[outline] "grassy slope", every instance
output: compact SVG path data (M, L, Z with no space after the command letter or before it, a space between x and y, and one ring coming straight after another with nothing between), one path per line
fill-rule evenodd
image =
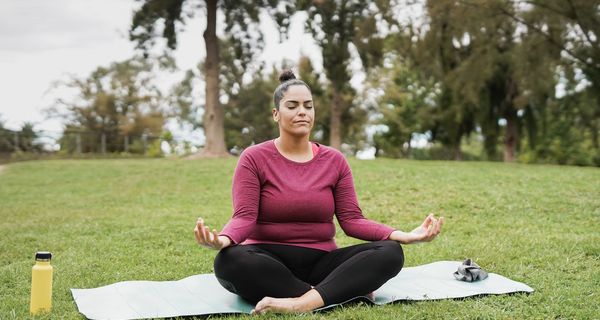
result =
M528 284L536 289L535 293L416 303L405 303L376 307L358 305L337 309L331 313L309 316L317 318L376 319L399 318L594 318L600 314L600 170L595 168L519 165L492 163L421 162L388 160L362 161L351 160L361 206L368 217L404 229L412 229L429 212L439 213L447 217L446 227L438 240L431 244L405 246L406 267L441 260L459 260L469 256L488 270ZM77 312L69 288L95 287L125 280L174 280L198 273L210 273L215 252L198 248L193 239L192 229L197 216L202 216L215 227L221 227L229 218L231 210L230 191L231 177L236 159L194 161L170 160L128 160L44 161L13 164L0 174L0 319L27 316L31 268L35 250L51 250L54 254L54 308L51 318L82 318ZM360 242L338 232L338 245L347 245Z

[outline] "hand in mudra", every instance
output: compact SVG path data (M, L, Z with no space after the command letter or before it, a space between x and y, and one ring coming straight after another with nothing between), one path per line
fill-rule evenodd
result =
M212 249L219 250L225 247L229 244L223 236L218 236L217 230L213 229L212 232L209 227L204 225L204 222L202 218L198 218L196 226L194 230L195 236L198 244Z
M435 218L434 214L429 214L421 225L410 232L411 238L413 238L413 242L427 242L431 241L441 232L441 228L444 222L444 217L440 217L439 220Z

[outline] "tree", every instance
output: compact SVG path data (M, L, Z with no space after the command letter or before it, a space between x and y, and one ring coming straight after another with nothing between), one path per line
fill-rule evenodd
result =
M395 63L379 69L373 76L371 82L372 89L382 89L383 94L377 98L377 110L380 116L374 124L383 125L385 129L378 131L374 136L375 156L398 157L411 157L412 143L414 133L423 133L432 126L430 117L432 110L436 106L433 102L436 98L436 89L435 82L430 79L424 79L419 71L407 60L398 59Z
M9 153L14 151L14 133L10 130L6 129L4 126L4 122L2 118L0 118L0 153Z
M330 146L340 149L343 137L343 116L352 105L354 93L350 85L351 75L348 68L353 48L358 52L363 67L366 71L380 63L383 52L383 38L377 34L377 16L384 10L386 1L371 2L354 0L346 1L306 1L299 1L299 7L308 12L307 26L322 51L324 71L331 87L330 98L330 121L329 128Z
M42 152L42 144L38 141L37 141L39 137L39 133L34 129L34 124L30 122L25 122L22 126L20 131L17 132L18 136L18 149L25 152Z
M271 110L273 107L273 90L278 86L278 70L274 68L272 74L265 76L260 73L256 73L251 82L243 86L235 93L230 95L228 101L224 104L225 116L225 126L226 140L228 149L232 149L240 151L251 145L259 143L270 139L277 135L277 127L271 116Z
M125 151L125 140L131 137L130 145L141 144L142 135L149 135L160 136L164 122L164 117L161 107L163 97L158 88L154 86L153 65L143 58L133 58L122 62L116 62L107 67L99 67L95 70L86 79L73 78L66 82L58 83L57 87L65 87L77 91L77 97L69 100L61 98L57 100L54 106L47 111L51 117L59 117L67 121L63 135L60 141L63 150L75 151L77 146L75 134L80 134L80 140L81 152L99 152L102 139L107 152Z
M562 0L550 2L535 0L524 1L514 0L514 5L519 6L528 5L531 9L523 12L519 15L514 15L503 10L502 13L529 29L539 40L545 42L545 47L553 49L563 55L563 66L565 70L563 76L571 82L582 83L583 79L573 79L574 74L581 73L588 84L581 95L586 96L587 105L579 104L576 109L581 111L582 120L581 127L590 131L593 148L600 154L600 46L598 37L600 37L600 0ZM579 93L571 91L570 94L580 95Z
M598 69L597 24L589 23L600 20L597 1L563 0L551 3L543 1L450 1L440 0L425 2L427 18L423 24L395 25L397 31L386 39L386 64L399 66L408 61L417 73L416 79L433 79L436 89L427 119L416 117L423 130L429 130L433 139L453 149L459 159L461 138L475 131L484 137L484 149L488 159L497 159L498 143L503 141L504 161L515 161L520 152L526 161L538 159L545 161L561 159L561 163L590 163L591 153L580 151L591 146L597 150L600 120L594 77ZM409 84L398 84L401 88L387 86L380 102L384 115L383 122L390 131L377 137L380 145L398 151L400 144L405 144L407 132L416 130L405 125L415 119L409 104L416 99L418 111L424 105L406 89ZM405 71L399 68L383 68L376 71L379 78L397 79ZM556 86L563 85L566 97L557 99ZM564 156L558 149L571 150Z
M228 154L225 143L224 122L223 110L219 100L220 93L219 78L220 57L219 52L219 41L216 34L217 26L217 10L220 9L225 15L225 31L229 36L237 57L237 61L243 68L262 47L262 37L258 31L256 24L261 9L266 9L282 27L284 31L289 23L288 15L293 9L291 3L268 0L258 1L206 0L199 6L184 0L145 0L141 8L134 13L130 34L130 39L146 52L154 45L156 27L162 25L162 33L160 37L166 38L168 48L173 49L177 46L177 29L184 21L184 13L194 15L197 8L204 7L207 24L204 34L204 40L206 48L206 58L204 62L205 88L205 107L203 121L206 141L202 156L223 156Z
M434 102L422 129L430 132L432 140L441 142L443 146L451 150L452 158L458 160L462 158L460 146L463 137L470 135L476 128L476 121L475 117L477 105L468 98L474 93L465 90L462 81L466 80L479 84L486 73L486 68L478 69L474 72L466 72L464 61L473 56L474 52L472 45L468 38L464 39L466 24L473 23L466 17L465 7L454 1L443 0L439 1L427 1L425 7L429 19L426 26L409 26L405 29L399 28L400 34L392 36L392 45L396 44L400 57L404 56L420 72L419 79L433 79L438 91L432 98Z
M590 84L585 90L589 92L590 97L596 96L596 104L592 100L588 106L579 105L575 108L585 113L580 129L588 129L592 135L593 146L598 150L598 134L600 130L600 108L598 104L600 96L600 71L600 48L597 37L600 31L598 24L600 20L599 1L565 0L551 2L534 0L530 1L518 1L487 2L482 5L465 1L472 6L477 6L495 16L500 16L514 24L519 36L507 37L515 40L511 67L513 71L512 78L517 88L514 100L517 109L522 110L525 127L529 134L529 147L535 149L537 145L537 138L546 140L543 136L539 138L538 122L544 135L549 134L547 129L554 126L538 119L547 120L546 113L547 106L552 104L555 94L554 88L559 78L569 78L569 74L581 72ZM507 117L507 133L511 127ZM575 81L582 83L580 79Z

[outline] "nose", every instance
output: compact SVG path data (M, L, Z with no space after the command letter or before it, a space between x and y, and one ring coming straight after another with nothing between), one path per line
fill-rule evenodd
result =
M304 105L300 105L299 110L299 115L306 115L307 111L307 109Z

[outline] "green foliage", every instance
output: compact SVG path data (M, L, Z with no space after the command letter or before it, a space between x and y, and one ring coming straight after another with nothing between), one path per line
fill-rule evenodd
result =
M125 150L125 139L129 139L130 144L140 144L144 135L160 136L164 122L164 116L161 109L162 95L158 88L154 87L153 65L149 61L133 58L122 62L116 62L107 67L99 67L87 78L83 79L73 78L70 81L59 85L78 91L78 97L69 101L61 99L57 100L55 106L48 111L52 116L61 118L67 121L63 135L59 141L62 150L70 153L76 152L79 139L82 152L101 152L101 141L104 134L107 152L120 152Z
M433 161L428 162L385 159L362 161L350 159L361 209L368 218L405 230L413 229L430 211L445 216L446 223L439 238L428 244L404 246L406 268L441 260L459 261L466 257L472 258L486 270L526 283L535 289L533 294L494 295L465 299L399 303L378 307L361 305L344 306L327 313L305 314L304 319L393 319L397 318L500 319L595 319L599 306L593 302L598 290L600 207L598 193L599 169L542 165ZM196 218L201 215L213 228L220 229L231 216L231 177L237 158L193 161L159 159L149 160L102 160L34 161L11 164L0 173L0 253L0 319L29 319L28 310L33 254L38 250L52 250L54 271L53 312L43 319L81 319L69 288L91 288L129 280L173 281L195 274L213 272L213 260L217 252L197 247L192 231ZM336 241L340 247L363 242L346 236L338 229ZM261 319L297 319L298 315L265 315ZM225 319L255 319L250 316L231 315L219 317Z
M373 137L376 150L376 156L395 157L410 157L413 149L411 145L414 133L424 133L431 128L431 112L435 106L436 92L435 83L430 79L425 79L409 62L399 61L388 67L379 68L376 77L371 80L373 88L383 89L383 95L378 98L378 113L382 116L374 123L385 126L385 130L377 132Z
M231 44L238 57L248 63L254 55L261 51L264 44L262 36L255 25L259 20L260 9L264 9L271 15L281 28L282 37L286 33L290 23L289 16L294 10L292 1L275 1L225 0L219 1L211 0L217 3L216 8L225 14L225 33L233 40ZM143 4L133 15L129 36L130 40L134 42L138 48L148 52L156 43L157 38L166 39L168 48L173 49L177 48L177 34L185 24L186 20L197 15L203 10L207 10L206 0L199 3L190 3L193 1L177 0L143 0Z
M229 150L234 149L240 151L251 145L256 144L271 139L277 135L277 130L276 123L272 120L271 113L273 106L273 90L278 86L278 73L275 68L273 73L265 77L261 73L256 73L250 83L241 86L235 93L230 92L228 103L224 103L226 144Z
M224 126L223 110L220 105L219 85L220 59L220 49L235 57L230 65L242 69L244 73L248 65L263 48L262 34L258 26L259 14L263 9L274 18L280 26L281 35L285 34L290 21L287 16L289 12L294 10L292 3L287 1L283 2L270 0L257 1L205 0L199 5L193 2L183 0L175 1L153 0L145 0L140 9L135 12L129 34L132 41L148 55L150 48L154 47L156 38L165 38L169 49L175 49L177 42L177 33L185 21L185 16L194 17L203 6L207 24L203 37L206 49L206 59L203 65L206 85L205 92L204 121L203 125L206 142L203 152L208 155L223 155L227 154L225 143L223 138ZM177 105L182 109L175 112L183 116L185 120L190 120L188 115L198 113L196 108L192 108L189 99L177 98ZM229 44L223 47L216 35L217 23L217 10L225 15L224 29L227 35L225 41ZM190 72L188 77L182 81L182 89L174 89L179 96L189 92ZM155 34L155 29L162 27L162 35ZM198 126L198 122L192 124Z
M23 152L38 153L42 151L43 147L39 140L39 132L35 131L34 124L27 122L23 124L20 130L16 131L9 130L4 127L3 123L0 118L0 153L9 154L13 152Z
M142 49L146 52L154 45L157 28L157 19L163 23L162 28L162 35L167 41L167 46L173 50L176 46L177 42L176 31L176 23L181 23L183 19L182 14L182 9L184 0L146 0L139 10L134 13L132 20L132 24L130 32L130 40L135 42L137 47Z
M154 139L148 146L147 154L149 157L153 157L158 158L164 156L163 152L161 148L161 140L159 139Z
M424 24L411 23L405 27L396 21L397 32L389 34L385 42L387 65L405 65L418 79L431 79L436 89L429 112L421 118L411 103L422 106L421 98L413 95L403 99L406 83L401 84L401 89L385 87L385 92L378 100L379 108L386 131L375 136L377 150L387 149L388 156L407 156L412 134L428 132L432 142L439 142L446 148L455 150L455 158L462 158L461 142L470 135L482 136L486 160L500 159L498 144L503 143L505 160L511 161L517 151L523 153L522 160L561 163L592 164L594 155L599 154L600 111L595 72L600 69L597 61L598 47L593 45L598 29L589 22L600 20L597 6L585 1L562 1L552 4L541 1L478 1L473 2L442 0L425 2L427 18ZM586 102L576 103L555 102L557 83L566 81L574 88L583 84L581 73L591 83L585 90ZM399 68L383 68L384 74L391 78L400 78L406 71ZM582 89L566 89L570 99L577 99ZM573 115L558 115L551 110L556 103L563 105L560 112ZM560 123L578 124L566 131ZM546 151L551 144L555 147L553 152ZM381 69L374 76L379 76Z
M25 122L22 126L21 130L17 132L18 138L18 149L25 152L42 152L42 144L37 140L39 137L39 133L34 130L34 124L29 122Z
M194 81L200 78L199 71L200 67L198 70L188 70L184 75L183 79L172 87L168 98L169 102L172 107L169 111L169 116L177 119L182 124L190 124L194 130L195 129L202 127L202 122L200 114L202 107L196 103L197 99L194 98Z
M352 76L348 68L351 56L350 50L352 45L358 52L364 69L368 70L380 64L383 54L383 38L377 34L377 16L381 14L382 3L387 1L371 2L351 0L353 1L299 1L299 7L308 12L309 18L305 24L322 50L323 67L330 86L329 98L330 102L328 106L329 111L328 118L321 117L319 121L329 119L330 124L328 130L330 140L333 147L340 148L336 143L347 142L356 147L355 140L360 136L358 128L363 127L367 111L354 105L356 95L349 82Z
M331 114L333 90L331 82L320 79L308 57L303 56L298 63L299 77L310 86L315 106L315 123L312 132L312 139L325 145L329 145L331 134ZM360 102L355 91L350 85L346 85L339 95L341 102L345 107L342 110L340 117L343 124L340 131L342 140L345 144L344 152L352 154L361 149L366 142L365 125L367 122L369 110L364 107Z
M594 147L593 136L594 132L588 129L586 122L590 121L589 114L586 113L591 105L589 95L585 92L567 96L563 98L548 104L546 110L544 110L543 118L538 125L544 132L539 138L535 146L529 146L528 150L523 153L520 160L524 162L531 163L537 162L587 166L592 165L600 166L598 148Z
M0 115L0 153L5 153L10 152L14 150L14 148L11 148L10 138L10 132L8 129L4 128L4 120L3 120Z

